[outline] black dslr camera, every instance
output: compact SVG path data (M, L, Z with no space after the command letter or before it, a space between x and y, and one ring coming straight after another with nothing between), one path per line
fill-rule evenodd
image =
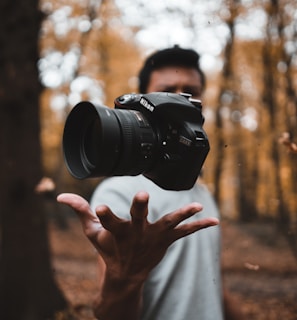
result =
M126 94L119 97L115 100L115 109L93 104L89 102L80 102L71 111L66 121L63 138L63 146L65 161L69 171L75 178L82 179L90 177L132 175L142 174L164 189L173 190L186 190L193 186L199 174L209 150L209 144L207 136L202 127L204 122L201 111L202 107L200 101L192 99L190 95L159 92L144 94Z

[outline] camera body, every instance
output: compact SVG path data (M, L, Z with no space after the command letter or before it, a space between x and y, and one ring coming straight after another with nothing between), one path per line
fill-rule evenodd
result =
M63 148L65 161L69 171L75 178L82 179L90 177L133 175L142 174L164 189L171 190L185 190L193 187L209 151L209 144L207 136L203 128L204 119L202 113L201 101L190 98L192 95L161 92L155 92L146 94L125 94L116 99L114 109L86 102L81 102L72 109L66 121L63 137Z

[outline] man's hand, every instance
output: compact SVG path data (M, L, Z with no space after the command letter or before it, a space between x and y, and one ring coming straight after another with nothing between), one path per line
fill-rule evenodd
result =
M165 215L154 223L149 223L147 219L148 213L148 205L149 195L145 192L140 192L135 195L130 210L131 219L127 220L117 217L107 206L103 205L96 208L96 214L92 211L87 201L78 195L72 194L62 194L57 197L58 202L66 204L73 208L77 212L85 234L100 254L105 263L106 267L105 279L102 290L105 292L104 296L106 303L111 295L115 295L122 285L129 290L126 297L129 297L129 304L133 299L133 292L138 306L140 303L140 298L142 287L150 272L161 260L165 254L169 246L175 241L201 229L216 225L220 222L215 218L209 218L182 224L180 223L202 210L202 206L197 203L192 203ZM117 316L111 316L110 312L116 312L116 310L108 311L103 308L108 319L117 319ZM125 291L120 293L123 304L127 308L128 300L125 301ZM114 296L114 302L120 303L117 297ZM129 319L134 319L132 314L129 314ZM112 290L113 285L115 290Z
M76 211L81 221L84 232L100 254L105 262L108 270L116 277L123 278L127 277L145 280L149 273L160 261L164 255L167 249L173 242L198 230L218 224L218 220L214 218L209 218L180 225L181 222L192 216L203 209L199 203L193 203L164 216L155 223L149 223L147 220L149 195L144 192L138 192L134 198L130 209L131 220L126 220L118 218L107 206L100 206L96 208L96 215L91 209L87 201L75 194L62 194L58 196L57 200L61 203L67 204Z

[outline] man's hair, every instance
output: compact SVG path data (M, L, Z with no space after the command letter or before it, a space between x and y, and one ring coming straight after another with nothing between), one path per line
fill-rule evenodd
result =
M156 70L166 67L178 66L179 67L193 68L197 70L201 78L202 88L206 87L205 86L205 76L199 65L199 60L200 56L197 52L191 49L184 49L180 47L176 45L173 47L169 48L158 51L149 56L144 63L144 64L138 75L139 83L139 93L146 93L147 89L150 79L151 73Z

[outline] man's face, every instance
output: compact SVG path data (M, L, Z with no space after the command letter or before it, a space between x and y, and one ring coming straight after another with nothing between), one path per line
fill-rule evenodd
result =
M154 71L151 74L150 80L147 88L147 92L155 92L188 93L192 94L192 97L196 99L201 99L202 93L202 84L200 75L196 69L192 68L168 66Z

